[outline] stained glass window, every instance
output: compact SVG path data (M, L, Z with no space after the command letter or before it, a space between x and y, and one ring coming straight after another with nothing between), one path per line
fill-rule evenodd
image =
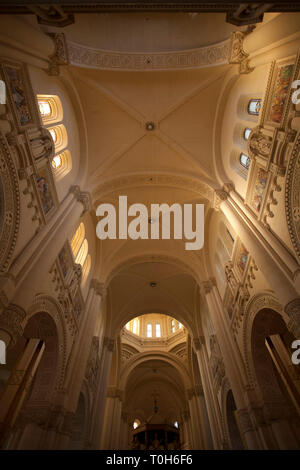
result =
M247 154L241 153L240 156L240 164L245 168L248 170L250 166L251 161L249 157L249 156L245 155Z
M247 140L248 140L249 136L251 132L251 128L245 128L244 131L244 139Z
M252 115L259 115L261 107L261 99L251 99L248 104L248 113Z

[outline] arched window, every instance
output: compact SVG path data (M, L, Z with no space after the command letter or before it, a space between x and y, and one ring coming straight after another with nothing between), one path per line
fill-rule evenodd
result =
M247 170L249 169L251 161L249 156L243 153L241 153L240 156L239 161L240 159L240 164Z
M171 323L171 332L174 333L175 331L175 322L172 318Z
M137 320L133 320L132 333L137 334Z
M173 426L178 429L179 427L178 421L174 421Z
M81 222L76 231L72 239L70 244L74 259L75 259L75 263L82 265L82 276L81 285L84 285L88 277L90 271L91 265L91 257L88 253L88 242L85 236L85 225Z
M153 324L149 323L148 322L147 327L146 333L147 337L152 337L152 325Z
M83 267L84 264L88 254L88 242L85 238L78 252L77 256L75 260L75 263L79 264Z
M130 328L130 322L127 322L126 324L126 328L129 332Z
M248 140L252 129L250 128L246 128L245 127L243 136L245 140Z
M85 227L83 223L81 222L74 235L71 242L71 249L74 257L75 259L77 255L80 247L85 237Z
M82 268L82 285L84 285L88 277L91 266L91 258L90 254L88 254Z
M158 323L155 325L156 337L161 337L161 327L160 323Z
M258 116L260 112L261 106L261 99L251 99L248 103L248 112L250 115L254 115Z
M178 328L181 329L182 327L182 323L178 322Z
M61 102L58 96L53 95L37 95L38 105L43 124L48 130L54 143L55 151L55 155L52 160L52 167L56 180L60 179L72 169L72 161L70 152L67 150L68 140L67 132L65 127L61 122L63 118L63 110Z

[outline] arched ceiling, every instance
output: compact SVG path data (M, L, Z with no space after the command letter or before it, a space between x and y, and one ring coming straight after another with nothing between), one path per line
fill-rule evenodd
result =
M228 38L231 32L239 28L225 22L226 13L202 13L198 14L188 13L141 13L135 12L133 13L91 14L75 14L75 23L64 28L70 40L89 47L104 49L112 51L139 52L146 52L169 51L191 49L216 43Z
M184 382L181 373L169 362L162 356L157 355L157 357L150 358L144 357L141 361L130 373L126 381L124 407L133 416L138 415L146 420L153 414L154 399L153 394L157 396L158 413L166 419L171 418L179 418L176 413L180 414L180 410L184 409L185 401Z
M120 333L120 328L126 324L129 320L135 317L152 311L170 315L182 323L191 331L195 331L193 320L194 322L195 303L197 299L198 291L198 287L197 283L193 277L182 270L180 265L172 265L166 262L142 262L128 267L120 271L111 281L109 285L107 302L111 333L114 336ZM156 283L155 287L150 286L152 282Z

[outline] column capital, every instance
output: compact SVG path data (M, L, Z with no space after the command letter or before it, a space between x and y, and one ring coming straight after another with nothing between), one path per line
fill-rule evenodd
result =
M114 350L115 344L115 340L113 339L108 337L104 337L103 342L103 346L107 348L109 350L107 351L113 352Z
M81 191L79 186L78 185L74 185L70 187L70 192L73 193L77 201L82 203L83 207L83 213L88 212L90 211L92 207L92 203L90 193Z
M214 192L213 202L213 206L216 211L220 210L220 206L223 201L227 199L228 195L228 193L223 189L216 189Z
M92 279L90 284L90 288L95 290L95 293L101 297L103 299L105 298L107 294L107 290L104 284L104 283L99 282L96 278Z
M216 281L213 277L208 280L204 281L203 280L200 284L200 289L204 295L206 295L210 293L214 286L216 286Z
M198 338L194 338L193 340L193 344L194 348L196 351L201 350L201 347L205 344L205 340L204 336L199 336Z

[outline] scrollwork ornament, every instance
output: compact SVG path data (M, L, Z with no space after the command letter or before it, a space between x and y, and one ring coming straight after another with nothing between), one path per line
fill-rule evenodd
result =
M0 213L3 221L2 228L0 225L0 273L7 272L9 267L15 246L19 230L20 218L20 197L17 171L14 164L14 159L10 151L10 148L4 135L0 131Z
M295 252L300 264L300 193L299 189L300 185L300 135L296 138L291 154L287 170L285 193L285 206L287 223L290 236Z

